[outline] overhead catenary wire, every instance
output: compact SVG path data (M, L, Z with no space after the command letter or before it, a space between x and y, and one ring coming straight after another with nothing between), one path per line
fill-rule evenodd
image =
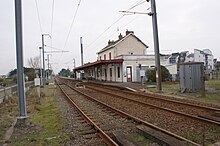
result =
M37 0L35 0L35 5L37 12L38 20L40 28L41 33L41 35L43 31L42 30L42 25L41 24L39 10Z
M62 50L64 50L66 47L74 23L81 3L81 0L79 0L74 16L73 18L66 39L65 39L65 42ZM61 58L63 54L63 51L60 56L60 54L59 61ZM60 62L60 61L59 62Z
M52 9L51 16L52 14L51 19L51 28L50 35L53 36L53 26L54 12L54 0L52 0ZM52 44L53 38L52 36L51 42L51 46L54 46Z
M119 21L125 16L123 15L120 17L107 28L97 37L94 41L87 46L85 50L86 50L98 40L102 35L106 32L113 26L115 25L113 24L115 24Z
M120 28L123 29L124 29L124 28L135 20L139 17L141 16L139 15L137 15L137 16L127 23ZM98 45L104 42L105 41L106 41L107 37L108 38L114 35L116 32L113 32L113 33L107 36L106 39L104 39L103 38L103 42L102 40L99 44L98 42ZM150 7L145 11L143 12L145 12L150 9Z
M63 49L65 49L66 46L71 32L74 22L75 22L76 16L78 12L79 7L81 3L81 0L79 0L79 2L77 6L77 8L74 15L71 25L66 38Z
M140 2L128 9L127 10L127 11L131 10L136 7L146 2L145 0L144 1L140 0L142 1L138 1Z
M43 45L46 47L51 48L57 50L62 50L64 49L53 47L54 46Z
M97 37L95 37L97 38L93 40L90 44L86 46L85 50L88 50L90 46L92 46L95 42L101 38L102 35L103 37L103 33L104 34L112 27L118 22L126 15L128 14L124 14L121 16L109 26ZM127 9L127 11L131 10L140 5L146 2L147 1L139 0L141 1L137 2L138 3L133 6Z

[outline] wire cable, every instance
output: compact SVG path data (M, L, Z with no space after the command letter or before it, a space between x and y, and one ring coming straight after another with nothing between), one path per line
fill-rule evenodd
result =
M79 0L79 2L76 10L71 24L69 31L67 35L67 37L65 41L63 49L65 49L66 46L71 32L73 25L75 21L78 10L81 3L81 0Z
M43 31L42 30L42 25L41 24L39 11L38 6L37 0L35 0L35 4L37 12L39 25L40 27L41 35Z
M53 49L62 51L64 49L60 49L52 46L45 45L45 47L52 48Z
M53 35L53 19L54 19L54 0L52 1L51 31L50 34L51 36ZM52 39L51 39L51 46L54 46L52 45ZM52 37L53 38L53 37Z
M141 1L143 0L140 1L135 5L128 9L127 10L127 11L131 10L136 7L146 2L147 1Z
M126 14L124 14L121 16L114 22L101 33L97 38L88 45L86 46L85 50L89 49L89 47L93 45L100 37L101 39L101 35L102 37L104 33L105 33L113 26L123 18ZM144 3L145 2L147 1L143 1L141 0L139 2L130 8L126 10L128 11Z
M67 44L74 23L76 18L76 16L78 12L79 7L81 3L81 0L79 0L79 2L77 6L77 8L76 10L73 19L72 19L72 22L66 38L65 43L64 43L64 46L62 50L64 50ZM63 51L60 56L60 54L59 61L61 58L63 54ZM60 62L60 61L59 62Z
M115 24L119 21L125 16L123 15L120 17L107 28L97 37L94 41L87 46L85 50L89 49L87 48L89 47L95 43L103 34L107 31Z

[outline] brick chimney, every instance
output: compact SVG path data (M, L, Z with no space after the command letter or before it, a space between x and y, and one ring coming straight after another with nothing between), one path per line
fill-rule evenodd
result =
M130 34L130 33L134 34L134 31L130 31L126 30L126 35Z
M108 42L108 45L113 45L114 43L113 39L112 42L110 39Z
M118 37L120 41L123 37L121 33L120 33Z

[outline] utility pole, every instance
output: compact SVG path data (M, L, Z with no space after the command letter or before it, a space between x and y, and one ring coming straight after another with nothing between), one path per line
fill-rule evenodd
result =
M73 58L73 78L76 78L76 76L74 72L74 70L76 65L75 58Z
M40 53L40 84L43 85L42 82L43 84L42 79L42 66L41 55L41 51L42 47L39 47Z
M75 58L73 58L73 66L75 69Z
M48 70L47 79L49 79L50 70L49 69L50 68L49 65L49 54L47 54L47 59L48 63L47 66L48 64Z
M150 15L152 16L153 30L154 42L155 58L156 72L157 88L157 92L161 92L162 89L161 80L162 82L161 73L160 59L159 44L158 31L157 22L157 18L156 5L155 0L150 0L151 2L151 11ZM146 1L149 2L149 0Z
M45 62L44 49L44 36L42 33L42 53L43 67L43 75L42 73L43 81L43 87L45 84Z
M81 64L83 67L84 62L83 64L83 46L82 37L80 37L81 50Z
M48 34L42 34L42 52L43 66L43 84L44 86L46 82L45 73L45 59L44 52L45 54L44 47L45 47L44 42L44 36L47 35L51 38L52 37Z
M155 0L146 0L147 2L151 1L151 11L150 13L136 12L125 11L121 11L119 12L134 14L147 14L151 16L152 16L153 31L154 43L155 59L155 66L156 72L157 88L157 92L161 92L162 91L162 87L161 82L162 82L161 71L160 59L159 44L158 31L157 22L157 18L156 5Z
M24 75L23 58L23 48L22 25L22 4L21 0L15 0L15 14L16 32L16 46L17 64L17 69L18 87L18 92L19 100L18 98L19 115L18 119L20 120L21 124L24 124L27 117L26 106L26 98L24 90L25 89L24 80Z

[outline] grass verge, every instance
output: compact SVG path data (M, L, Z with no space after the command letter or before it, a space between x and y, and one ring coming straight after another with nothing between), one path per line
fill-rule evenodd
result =
M59 113L59 110L54 102L54 96L49 95L51 96L46 96L41 99L41 104L34 105L35 112L28 116L30 116L28 120L34 125L29 132L24 133L21 137L17 138L14 144L15 145L36 145L40 146L49 145L58 145L65 144L69 139L69 138L62 129L65 129L65 124L61 117Z
M205 96L203 98L200 92L192 93L180 93L179 88L180 87L179 83L167 82L163 82L162 85L162 94L168 95L181 96L192 98L192 97L195 98L195 97L206 101L217 102L215 101L219 102L220 100L220 80L209 80L205 82L206 92ZM148 88L149 91L155 93L157 92L157 89L155 88Z

